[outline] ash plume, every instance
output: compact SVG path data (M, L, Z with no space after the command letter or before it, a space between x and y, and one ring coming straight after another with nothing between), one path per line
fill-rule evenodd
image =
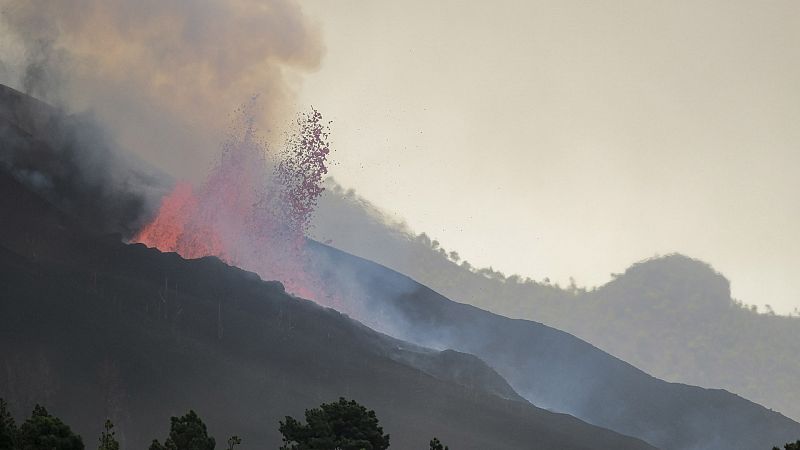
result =
M3 26L0 58L7 70L1 72L2 82L72 111L92 110L102 126L107 128L121 146L171 174L183 178L202 177L212 161L228 120L228 114L253 94L261 94L263 114L257 118L260 129L268 130L286 123L298 75L319 65L323 50L318 28L307 20L298 4L291 0L236 0L223 2L182 0L66 0L55 2L47 0L0 0Z

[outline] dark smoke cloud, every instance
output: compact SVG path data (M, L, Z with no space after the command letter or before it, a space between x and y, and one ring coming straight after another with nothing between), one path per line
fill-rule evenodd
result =
M110 136L101 129L90 114L69 114L6 87L0 87L0 168L51 202L64 212L88 225L91 230L101 233L119 233L126 237L135 232L169 184L168 178L156 170L121 154Z

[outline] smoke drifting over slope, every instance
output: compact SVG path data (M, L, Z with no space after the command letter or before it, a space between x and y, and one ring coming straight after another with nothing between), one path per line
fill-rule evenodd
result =
M796 419L800 419L800 364L796 357L800 350L796 337L800 331L800 317L779 316L769 311L763 315L733 299L728 280L706 263L676 254L651 259L635 264L606 285L587 291L576 286L563 287L514 275L506 276L489 268L477 269L454 252L448 252L424 234L417 235L401 223L394 222L378 208L356 194L332 182L320 201L312 236L340 249L397 270L453 300L469 304L509 317L534 320L575 335L657 377L670 381L729 390Z
M283 125L292 99L296 74L317 68L323 51L318 31L303 15L300 6L291 0L238 0L222 2L182 0L148 0L132 2L124 0L70 0L55 2L44 0L0 0L5 31L0 59L7 70L0 71L3 81L50 102L64 103L74 110L93 109L104 125L108 125L120 143L148 161L175 175L200 176L205 172L213 156L230 112L253 94L261 94L264 112L257 119L262 129L270 129L275 123Z
M168 185L168 180L156 170L118 151L113 139L99 127L90 114L68 114L26 97L20 93L4 86L0 86L0 138L2 145L0 156L0 168L54 204L63 212L77 218L97 232L105 233L112 232L129 236L139 228Z

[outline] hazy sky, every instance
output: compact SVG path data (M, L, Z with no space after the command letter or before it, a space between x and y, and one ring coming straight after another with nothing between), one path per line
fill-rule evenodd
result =
M599 285L634 262L659 253L679 252L708 261L732 280L733 296L750 304L771 304L781 313L800 306L800 181L797 175L800 158L800 1L522 1L518 2L450 1L351 1L303 0L303 8L319 22L327 50L319 70L305 78L297 105L313 104L332 120L337 161L332 173L341 183L409 223L416 232L424 231L475 264L527 276L565 281L571 275L581 284Z

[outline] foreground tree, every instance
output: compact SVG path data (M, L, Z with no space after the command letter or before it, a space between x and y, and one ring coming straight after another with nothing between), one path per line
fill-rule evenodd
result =
M110 419L106 419L104 426L104 430L101 434L99 441L98 450L119 450L120 446L118 441L116 440L115 435L114 426Z
M16 448L16 440L17 430L14 419L11 415L6 402L4 399L0 398L0 450L12 450Z
M235 435L231 436L228 440L228 450L234 450L234 449L236 445L240 445L242 442L241 438Z
M800 450L800 440L799 440L795 443L789 443L785 444L784 449L785 450ZM781 450L777 447L773 447L773 450Z
M50 415L46 409L40 405L36 405L31 416L20 427L17 434L17 444L19 450L84 450L84 445L81 437L73 433L71 429L58 418Z
M214 450L215 446L215 438L208 436L206 426L194 411L190 410L187 414L181 417L172 417L169 436L165 441L163 445L157 440L153 440L150 446L150 450Z
M384 434L374 411L367 409L353 400L349 401L340 397L337 402L319 405L320 407L305 411L306 425L289 416L285 420L280 422L279 430L283 436L283 444L281 450L382 450L388 449L390 436Z
M438 438L434 437L430 442L430 450L449 450L449 447L443 445L438 439Z

